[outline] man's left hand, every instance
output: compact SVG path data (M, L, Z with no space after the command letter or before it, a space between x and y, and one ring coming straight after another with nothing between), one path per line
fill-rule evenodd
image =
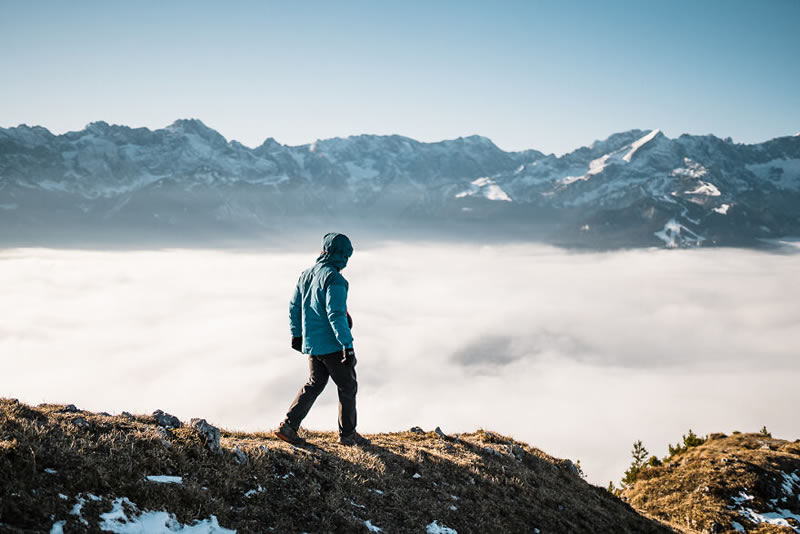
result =
M343 356L341 362L346 365L354 366L356 362L355 352L353 348L343 348Z

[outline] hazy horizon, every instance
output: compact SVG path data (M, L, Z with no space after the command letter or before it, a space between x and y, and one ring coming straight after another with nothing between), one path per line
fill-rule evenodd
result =
M617 483L629 462L630 443L640 438L659 457L690 428L699 434L758 430L765 424L778 438L800 438L793 407L800 403L795 348L800 342L799 291L793 279L800 266L800 255L730 249L671 251L653 249L574 253L544 245L522 244L496 246L439 242L392 242L361 247L355 234L356 252L344 274L349 280L359 378L359 429L364 432L391 432L418 426L454 433L484 428L510 435L558 457L580 460L592 484ZM31 403L70 403L95 411L148 413L160 408L182 418L201 417L227 428L264 431L277 425L307 374L306 360L289 348L287 302L299 272L313 263L318 243L313 241L306 252L212 250L97 251L42 249L0 250L0 351L8 356L0 384L3 394ZM330 384L304 424L313 429L336 430L336 389Z

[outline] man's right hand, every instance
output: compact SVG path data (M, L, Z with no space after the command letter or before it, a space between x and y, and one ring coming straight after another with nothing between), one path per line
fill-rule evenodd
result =
M292 337L291 344L292 349L302 353L302 337Z

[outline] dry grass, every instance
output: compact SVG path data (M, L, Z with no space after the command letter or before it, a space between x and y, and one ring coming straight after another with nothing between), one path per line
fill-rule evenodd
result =
M433 520L463 533L522 532L670 532L665 526L640 516L618 498L572 474L567 461L556 459L521 442L483 430L453 438L407 432L371 435L372 445L363 448L339 446L334 433L304 433L314 446L299 448L283 443L267 433L222 432L223 455L209 453L202 437L192 428L171 429L166 437L151 416L121 417L84 412L63 414L63 405L28 406L6 398L0 401L0 532L48 532L55 521L65 520L64 532L99 531L99 515L110 510L113 498L128 497L141 510L166 510L187 524L216 515L221 526L243 532L367 532L366 519L386 532L423 532ZM181 475L183 484L161 484L148 481L146 475ZM69 514L81 497L85 502L79 516ZM247 455L246 463L237 463L236 447ZM88 424L79 426L72 421L82 417Z
M738 434L728 437L721 434L712 434L707 442L674 457L663 466L645 468L639 475L634 485L622 493L623 498L639 511L666 523L670 523L688 532L735 532L734 521L750 532L797 532L793 528L761 524L750 521L741 512L742 506L761 512L787 510L800 515L800 492L786 491L784 474L800 473L800 443L776 439L759 434ZM740 504L735 501L743 494L753 497ZM788 523L795 525L800 532L800 523L790 519Z

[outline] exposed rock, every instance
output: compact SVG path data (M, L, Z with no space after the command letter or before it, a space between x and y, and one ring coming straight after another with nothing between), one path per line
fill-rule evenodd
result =
M410 432L414 433L423 434L425 433L423 429L422 428L418 426L415 426L410 429Z
M234 457L234 461L241 465L247 464L249 460L247 454L242 451L238 446L233 449Z
M71 423L77 427L83 429L87 429L90 425L88 421L83 417L78 417L72 418Z
M208 423L205 419L194 418L190 420L190 426L197 430L205 439L208 449L215 454L222 454L222 449L220 443L220 432L218 428Z
M492 448L493 447L484 446L483 449L485 452L491 454L495 456L502 457L505 455L496 449Z
M181 421L178 418L159 409L159 410L154 411L152 415L155 419L158 425L163 427L170 428L180 428L182 425Z
M567 459L565 462L564 466L567 471L575 476L580 477L580 472L577 467L571 460Z
M448 436L443 432L439 426L437 426L434 431L436 433L435 434L444 439L448 439Z
M70 404L65 406L62 409L58 410L58 413L77 413L81 411L73 404Z
M134 421L135 419L135 417L133 415L126 411L123 411L120 415L120 417L122 417L128 420L129 421Z
M172 438L172 434L165 428L160 426L156 428L156 432L161 438L161 442L165 447L170 448L173 446L169 440Z

